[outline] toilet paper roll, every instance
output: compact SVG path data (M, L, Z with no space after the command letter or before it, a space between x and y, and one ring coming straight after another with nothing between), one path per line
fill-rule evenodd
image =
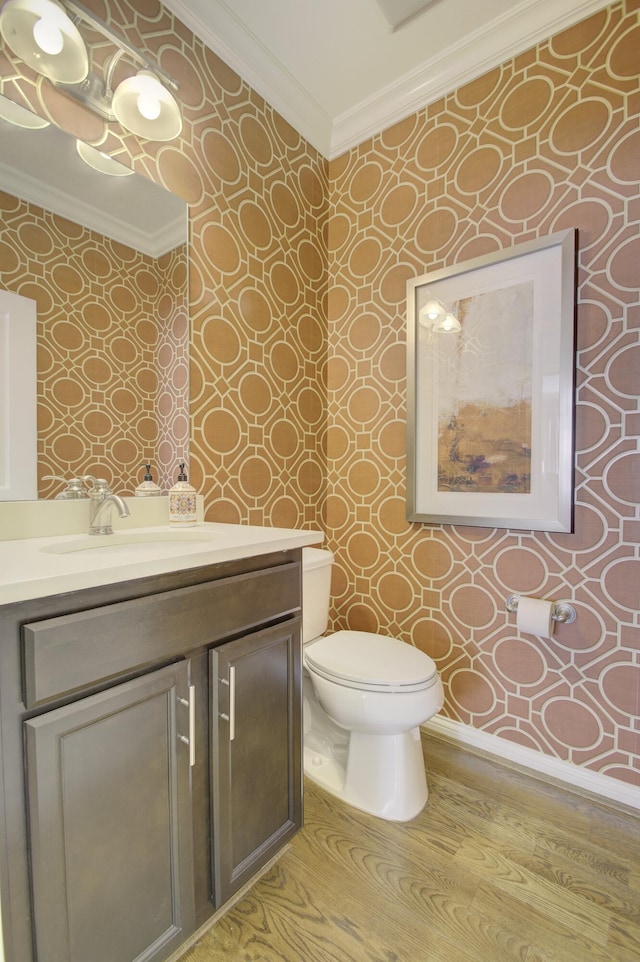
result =
M516 619L518 633L534 634L542 638L548 638L552 636L555 623L552 619L553 606L552 602L524 596L519 596Z

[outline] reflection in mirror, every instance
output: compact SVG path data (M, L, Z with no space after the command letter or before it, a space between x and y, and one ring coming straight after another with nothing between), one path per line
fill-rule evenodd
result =
M117 493L131 495L144 474L143 463L152 463L154 478L165 491L173 482L176 463L188 460L188 381L187 204L140 175L111 176L98 172L79 157L75 139L54 127L27 130L0 118L0 289L34 300L37 312L37 468L39 497L56 497L65 486L45 476L68 477L90 474L106 478Z

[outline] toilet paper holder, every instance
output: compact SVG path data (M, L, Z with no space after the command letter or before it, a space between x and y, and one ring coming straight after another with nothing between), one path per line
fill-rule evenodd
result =
M576 620L577 616L575 608L570 604L566 602L554 602L552 605L552 612L551 617L554 622L564 624L571 624ZM517 612L519 596L515 594L510 594L506 600L506 611L513 613Z

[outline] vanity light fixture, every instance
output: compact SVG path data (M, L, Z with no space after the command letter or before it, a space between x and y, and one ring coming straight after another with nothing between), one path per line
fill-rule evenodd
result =
M76 146L77 152L81 159L88 165L100 173L112 176L121 177L125 177L133 174L134 172L131 168L127 167L109 155L86 143L80 140L76 140Z
M80 102L109 122L116 120L129 131L150 140L168 141L177 137L183 128L180 108L171 91L177 91L178 85L162 68L96 16L75 0L7 0L0 13L0 33L8 46L31 67L54 83L56 87ZM106 61L102 78L90 70L87 48L79 29L84 24L112 42L117 49ZM138 71L113 87L114 70L124 56L136 65Z
M0 14L0 32L7 45L29 66L55 83L73 84L82 82L87 76L89 68L87 50L79 31L60 4L52 0L7 0Z
M153 72L141 69L137 74L122 81L117 87L113 95L112 108L117 119L123 126L142 137L164 141L173 139L178 136L182 128L182 120L179 107L171 94L160 82Z
M461 328L460 322L452 312L448 311L444 304L437 299L431 298L419 312L419 323L424 327L436 333L456 333L460 332Z
M16 126L32 130L43 129L50 126L50 122L35 114L30 110L15 103L4 96L0 95L0 118Z

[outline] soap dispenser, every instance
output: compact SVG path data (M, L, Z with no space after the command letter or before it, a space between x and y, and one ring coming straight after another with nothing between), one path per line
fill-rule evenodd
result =
M135 495L141 497L157 496L161 495L161 488L153 480L151 473L151 464L145 464L145 473L143 481L135 488Z
M191 525L197 522L196 508L196 492L194 487L188 483L188 479L185 470L185 463L180 463L177 481L169 492L169 523L176 525Z

